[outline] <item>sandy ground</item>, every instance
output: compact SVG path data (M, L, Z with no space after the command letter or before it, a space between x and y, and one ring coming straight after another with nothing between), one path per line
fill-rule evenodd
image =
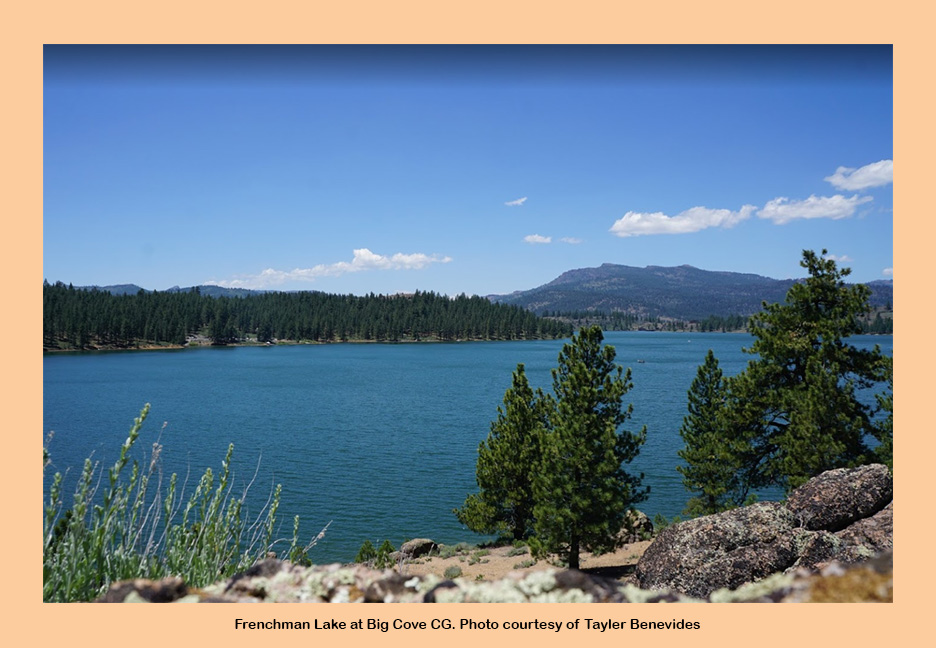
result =
M519 555L514 547L506 546L497 548L481 549L474 548L448 558L437 556L418 558L403 565L401 572L410 575L435 574L442 577L448 567L457 566L462 570L461 578L473 580L498 580L513 571L526 572L560 566L552 560L541 560L534 563L528 551L524 548L518 551L527 551ZM633 572L637 561L649 545L649 541L628 544L615 552L601 555L582 554L580 567L584 572L607 576L618 579L624 579Z

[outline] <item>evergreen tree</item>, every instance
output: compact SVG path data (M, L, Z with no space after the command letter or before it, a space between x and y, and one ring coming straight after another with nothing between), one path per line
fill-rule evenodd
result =
M260 343L277 338L287 340L350 340L354 339L389 340L439 338L485 339L491 336L510 337L510 330L518 326L525 337L565 337L573 334L570 324L539 319L517 306L495 304L478 296L450 298L432 293L418 293L412 297L376 295L360 297L312 292L288 293L240 294L236 297L202 295L199 291L151 293L141 290L135 293L118 295L95 289L79 289L60 283L43 283L43 344L48 349L82 346L127 347L140 343L167 342L183 345L188 333L203 332L217 344L235 343L255 331Z
M873 408L857 398L858 391L891 379L892 362L876 348L864 351L846 343L845 338L860 331L859 316L869 312L870 289L864 285L846 285L843 279L851 271L837 268L834 261L819 255L805 250L801 264L811 276L791 287L784 303L764 304L764 310L750 318L750 328L756 342L746 352L759 356L748 364L746 370L729 381L730 401L729 421L750 433L754 440L745 475L751 486L778 485L789 491L824 470L863 464L873 458L865 440L879 431L872 420Z
M625 374L615 362L615 349L611 346L602 346L603 336L599 326L583 329L561 350L558 367L552 371L554 398L548 398L548 425L543 437L541 461L534 477L535 550L538 554L557 553L567 556L569 568L578 569L580 551L608 551L616 547L626 514L631 505L645 499L648 491L640 486L643 475L628 475L623 466L635 458L646 437L646 429L633 433L618 429L632 414L632 406L622 407L622 397L632 387L629 369Z
M879 443L874 452L875 460L886 465L893 471L893 376L891 372L888 382L888 390L876 396L879 412L886 413L886 417L876 422L873 435Z
M506 390L496 421L492 421L489 436L479 445L476 475L480 492L468 496L462 508L454 511L459 521L473 531L484 534L506 534L517 540L528 537L533 527L533 498L531 476L539 459L540 441L545 425L542 391L531 389L521 362L513 374L511 387Z
M273 341L273 326L269 320L265 320L257 327L257 341L260 343L265 343Z
M363 563L365 564L370 563L377 558L377 551L374 547L371 541L368 539L364 541L354 560L355 563Z
M727 421L724 415L729 396L726 382L713 351L709 348L704 364L700 367L688 393L688 414L684 419L679 432L686 446L677 453L686 465L677 467L686 490L697 494L688 501L685 513L691 516L708 515L744 504L748 490L746 481L741 478L741 470L751 447L743 433Z
M208 336L212 341L212 345L226 345L236 342L237 338L236 332L227 315L221 314L210 322L208 332Z
M386 538L376 551L376 555L374 559L374 567L378 569L385 569L393 566L394 561L391 555L395 552L395 548Z

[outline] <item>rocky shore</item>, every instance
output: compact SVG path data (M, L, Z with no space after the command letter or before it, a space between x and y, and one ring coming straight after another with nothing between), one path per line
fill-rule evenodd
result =
M106 602L885 602L893 601L893 480L886 466L873 465L825 472L793 491L785 502L765 502L676 524L663 530L639 556L631 552L631 562L611 577L597 562L583 571L560 569L544 563L535 569L516 569L495 580L438 575L437 569L415 569L427 564L424 552L434 544L428 538L402 547L397 569L377 570L361 565L331 565L303 567L274 559L265 560L233 578L202 588L190 588L179 578L150 581L139 580L114 584L99 601Z

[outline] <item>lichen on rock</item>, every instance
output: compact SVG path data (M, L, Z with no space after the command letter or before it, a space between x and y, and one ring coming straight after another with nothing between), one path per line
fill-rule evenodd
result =
M641 588L670 589L695 597L705 597L718 590L734 591L745 584L765 578L775 573L803 569L814 572L835 561L852 565L893 547L892 500L894 483L886 465L870 465L857 468L826 471L792 492L786 503L765 502L683 522L665 529L644 553L637 565L636 577Z

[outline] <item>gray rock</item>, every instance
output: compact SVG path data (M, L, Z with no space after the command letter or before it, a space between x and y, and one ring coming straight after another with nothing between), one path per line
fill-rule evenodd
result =
M718 588L735 588L746 582L786 569L795 561L796 556L791 534L796 520L780 503L764 502L714 515L702 517L672 525L661 533L642 556L636 568L636 578L643 589L672 589L690 596L703 597Z
M131 601L160 603L175 602L185 597L188 593L188 589L182 578L175 577L170 577L155 581L139 579L117 583L111 586L107 592L95 602L126 602Z
M874 553L884 552L893 548L893 502L890 502L886 507L870 517L859 521L836 533L847 545L861 546Z
M705 597L693 598L672 589L643 590L630 583L623 583L573 570L540 570L526 573L514 572L500 581L478 582L461 579L442 581L433 576L405 576L388 571L378 571L362 566L327 565L302 567L285 562L265 561L262 567L200 589L189 589L180 578L151 581L141 579L114 584L100 602L244 603L251 602L361 603L368 602L605 602L609 603L690 602L799 602L841 601L856 602L892 601L893 579L892 555L888 553L858 566L845 566L831 562L819 575L800 570L785 574L776 574L736 589L722 588Z
M795 562L786 571L798 569L816 570L821 568L841 556L845 544L833 534L827 531L812 531L800 529L794 535L794 543L797 549Z
M858 563L893 547L892 500L892 479L886 466L873 465L825 472L792 492L786 503L760 503L676 524L663 531L642 556L636 568L636 580L642 588L674 590L693 597L704 598L719 589L731 590L775 573L802 570L814 572L834 561L846 564Z
M638 542L650 539L653 535L654 527L652 522L647 515L640 511L631 508L625 515L623 527L619 535L619 540L622 544L626 544Z
M404 559L409 559L416 558L429 553L438 546L431 539L423 538L418 538L405 542L400 548L400 553Z
M883 508L893 499L893 478L885 465L875 464L856 468L831 470L818 475L790 493L786 506L800 521L799 526L812 530L840 531L856 521L869 517Z

